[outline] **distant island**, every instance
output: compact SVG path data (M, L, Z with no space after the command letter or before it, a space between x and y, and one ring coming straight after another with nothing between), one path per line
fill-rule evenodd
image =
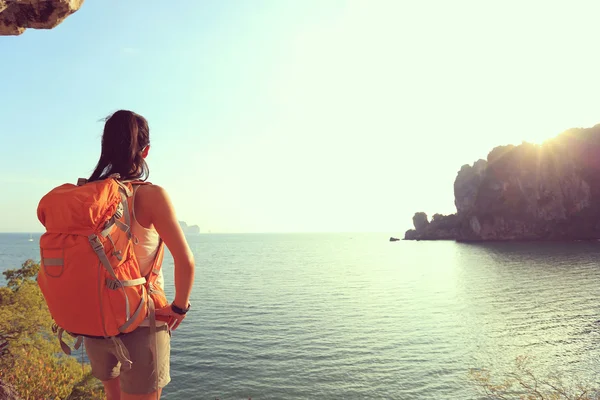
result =
M417 212L413 218L414 228L405 233L405 240L447 240L470 241L513 240L585 240L600 239L600 123L591 128L578 128L570 129L540 145L525 142L517 146L511 145L496 147L488 154L487 159L480 159L472 165L463 165L454 181L454 190L456 213L449 215L434 214L430 222L425 212Z
M186 234L198 234L200 233L200 229L198 225L196 225L188 226L186 222L184 221L179 221L179 223L185 235Z

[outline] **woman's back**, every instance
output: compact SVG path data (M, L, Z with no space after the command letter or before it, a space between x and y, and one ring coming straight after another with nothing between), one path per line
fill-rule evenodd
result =
M153 225L147 222L152 220L149 211L143 208L144 203L143 199L145 190L140 190L143 186L135 186L132 201L132 224L131 228L135 241L134 250L140 266L140 271L142 276L148 275L159 249L160 237ZM163 288L162 275L162 268L159 285ZM140 218L146 224L140 223L138 218Z

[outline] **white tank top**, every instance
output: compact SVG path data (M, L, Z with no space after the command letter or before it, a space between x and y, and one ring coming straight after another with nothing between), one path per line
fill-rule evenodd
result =
M137 220L135 214L135 199L138 187L140 186L135 186L132 198L132 220L131 227L132 233L137 240L137 242L134 246L134 252L139 263L141 275L145 276L150 273L154 261L159 248L160 238L158 232L154 229L149 229L142 226ZM162 268L161 268L156 282L160 288L164 288L164 280ZM149 326L149 321L147 319L142 322L141 326ZM158 320L157 325L161 325L166 324L163 322Z

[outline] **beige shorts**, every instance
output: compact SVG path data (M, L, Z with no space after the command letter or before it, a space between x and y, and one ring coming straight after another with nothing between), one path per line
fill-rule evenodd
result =
M130 359L133 363L131 369L127 370L122 367L116 356L116 347L114 341L110 339L94 338L84 338L84 346L92 367L92 375L100 380L105 381L120 377L120 383L121 391L130 394L145 394L155 392L156 378L152 349L155 344L148 327L140 327L130 333L119 336L129 353ZM170 334L166 325L157 327L156 337L158 348L158 388L164 388L170 381Z

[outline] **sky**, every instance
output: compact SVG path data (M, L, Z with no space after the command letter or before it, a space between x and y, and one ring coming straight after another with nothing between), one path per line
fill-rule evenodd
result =
M180 220L199 225L203 232L403 232L412 227L412 215L418 211L447 214L454 212L453 182L460 167L485 157L494 146L530 141L539 143L571 127L590 127L600 122L600 57L597 52L598 1L551 2L534 0L480 1L327 0L181 1L175 5L149 1L87 0L82 8L53 30L28 30L21 36L0 38L0 232L44 232L35 212L40 198L55 186L89 176L99 157L103 118L122 107L143 114L150 124L150 181L167 189Z

